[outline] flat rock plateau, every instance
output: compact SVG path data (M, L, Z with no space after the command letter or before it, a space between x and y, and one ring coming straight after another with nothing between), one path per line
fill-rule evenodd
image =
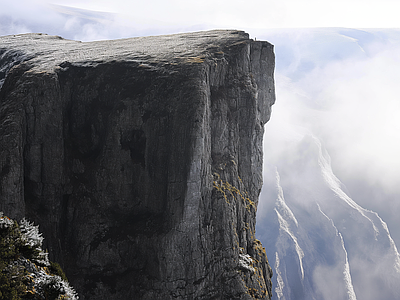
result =
M256 210L262 182L262 141L265 123L269 120L271 107L275 100L273 46L267 42L251 40L243 31L215 30L201 32L94 42L79 42L41 34L28 34L0 37L0 210L10 217L18 219L25 217L40 225L51 260L59 262L82 299L110 300L115 299L271 299L271 273L264 247L255 237Z

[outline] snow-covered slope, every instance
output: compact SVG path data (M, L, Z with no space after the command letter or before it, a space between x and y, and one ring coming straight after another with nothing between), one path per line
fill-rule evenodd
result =
M378 299L387 300L400 299L400 256L395 243L399 240L397 214L399 210L400 189L396 181L400 176L397 166L399 159L386 149L398 149L400 133L394 132L389 136L387 131L397 127L397 121L391 119L393 114L400 113L400 101L396 95L398 87L390 78L397 75L400 60L397 54L400 31L321 29L300 31L273 32L263 37L276 44L277 66L276 78L277 100L270 123L266 125L264 153L264 185L257 217L257 235L268 251L270 263L274 268L273 286L274 290L273 299L288 300L312 299L321 300L367 300Z
M271 263L275 269L275 287L276 299L347 299L351 300L360 299L400 299L400 261L398 251L386 224L377 213L361 207L347 195L341 183L332 171L329 156L322 148L319 140L314 137L306 137L300 145L308 153L305 157L282 166L284 176L280 176L279 169L275 169L275 188L276 198L273 209L268 212L258 229L262 240L270 254ZM298 170L288 176L288 170ZM306 166L305 170L300 168Z

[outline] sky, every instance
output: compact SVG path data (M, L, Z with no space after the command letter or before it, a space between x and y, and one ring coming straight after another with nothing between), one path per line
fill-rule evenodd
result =
M228 1L208 0L198 1L182 0L114 1L20 0L0 0L0 35L34 32L41 32L76 40L87 41L216 29L239 29L247 31L253 39L268 41L275 45L276 63L275 81L276 85L276 103L273 107L270 122L265 126L264 149L264 175L266 188L274 189L275 168L295 167L299 170L280 170L282 182L296 182L296 176L305 177L301 164L308 164L307 159L313 155L307 149L307 137L315 136L330 155L333 173L344 185L349 196L364 208L375 211L385 220L396 243L400 247L400 227L397 222L400 211L400 112L400 86L398 82L400 75L400 2L396 0L341 0L337 1L315 0L234 0ZM260 200L257 223L263 222L263 213L273 208L276 195L263 189ZM291 171L293 176L284 176Z
M111 1L101 0L18 0L12 1L0 0L0 35L37 31L85 41L125 37L141 35L170 33L178 32L219 28L244 29L252 34L252 29L263 28L305 28L328 27L369 28L400 28L400 21L398 14L400 3L395 0L341 0L337 1L317 0L307 0L303 1L293 0L207 0L200 1L182 0L171 0L167 1L159 0L137 1L115 0Z

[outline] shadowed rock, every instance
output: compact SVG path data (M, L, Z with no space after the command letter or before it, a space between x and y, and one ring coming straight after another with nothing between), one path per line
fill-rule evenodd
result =
M52 260L60 262L82 299L269 299L271 295L271 272L264 249L254 235L257 202L262 183L262 148L263 126L269 119L271 106L275 99L273 74L274 68L273 46L266 42L253 41L242 31L219 30L213 31L85 43L39 34L0 37L0 210L12 218L27 217L41 226Z

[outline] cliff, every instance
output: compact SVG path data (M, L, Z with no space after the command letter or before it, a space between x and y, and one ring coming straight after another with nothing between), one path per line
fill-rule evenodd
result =
M255 238L256 209L262 182L262 148L263 126L269 119L271 106L275 99L273 74L274 68L273 46L266 42L252 41L245 32L225 30L85 43L39 34L0 37L0 210L10 217L20 219L25 217L39 224L52 260L59 262L82 299L269 299L271 295L271 271L263 246Z

